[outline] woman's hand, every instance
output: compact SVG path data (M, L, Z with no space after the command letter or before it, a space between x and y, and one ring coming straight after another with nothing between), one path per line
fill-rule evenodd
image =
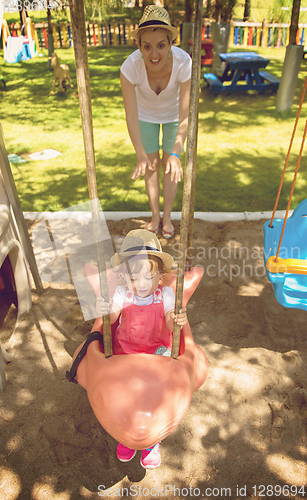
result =
M174 322L175 323L182 327L186 324L187 320L187 312L186 314L187 309L185 308L181 308L178 314L176 316L174 312L171 313L171 316Z
M96 313L98 317L104 316L110 314L111 306L111 299L110 302L106 302L102 296L97 296L96 299Z
M181 181L183 177L183 171L181 165L180 159L176 156L172 155L170 155L166 163L165 174L171 173L170 174L171 181L177 183Z
M135 180L135 179L139 178L140 175L143 176L145 175L146 169L147 168L154 171L155 169L151 162L149 160L147 156L141 157L143 158L138 159L136 166L130 178Z

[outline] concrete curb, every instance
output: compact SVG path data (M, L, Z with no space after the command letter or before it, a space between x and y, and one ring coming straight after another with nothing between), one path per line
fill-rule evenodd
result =
M265 211L261 212L240 212L236 213L226 212L194 212L194 219L197 219L214 223L218 222L237 221L245 220L250 221L254 221L264 219L269 220L272 215L272 211ZM78 220L88 220L92 217L90 212L74 211L61 211L57 212L24 212L25 219L32 220L44 220L67 219L72 218ZM101 218L107 220L119 221L120 220L130 218L151 218L151 212L101 212ZM275 218L284 219L286 210L276 211ZM181 212L172 212L171 216L173 220L181 220ZM293 213L290 210L289 216Z

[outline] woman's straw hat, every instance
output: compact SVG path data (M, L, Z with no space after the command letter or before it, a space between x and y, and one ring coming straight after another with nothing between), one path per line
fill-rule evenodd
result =
M125 260L133 256L148 255L154 255L162 260L164 265L168 270L172 267L174 260L172 256L162 251L161 245L156 235L147 230L137 229L129 232L126 236L121 246L119 253L110 259L112 267L115 267Z
M173 41L177 37L179 33L177 29L171 25L170 18L168 12L164 8L154 5L149 5L145 7L143 15L139 22L138 28L132 31L131 34L132 38L138 40L138 35L141 30L148 28L162 28L166 29L171 32Z

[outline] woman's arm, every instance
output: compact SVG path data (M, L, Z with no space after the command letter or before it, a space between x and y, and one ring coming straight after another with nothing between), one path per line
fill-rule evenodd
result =
M127 126L129 134L137 156L137 164L131 176L132 179L137 179L140 175L144 176L145 174L146 168L152 169L152 165L146 154L142 143L139 125L137 103L135 88L133 84L120 72L120 77L123 99L125 109Z
M179 122L178 129L174 146L172 152L173 153L180 156L183 146L185 140L187 135L188 123L189 106L190 94L190 89L191 79L185 82L180 84L179 105ZM180 161L180 158L170 155L167 161L165 173L171 173L171 180L176 182L180 182L183 177L183 172Z

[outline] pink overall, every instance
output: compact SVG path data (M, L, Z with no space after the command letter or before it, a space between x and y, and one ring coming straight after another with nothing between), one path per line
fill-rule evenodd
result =
M164 346L171 349L172 338L172 334L166 326L164 308L162 298L162 287L159 287L154 293L154 299L152 304L144 306L135 305L133 301L133 295L127 288L126 293L125 300L121 314L121 322L115 333L113 349L114 354L145 353L154 354L159 347Z

